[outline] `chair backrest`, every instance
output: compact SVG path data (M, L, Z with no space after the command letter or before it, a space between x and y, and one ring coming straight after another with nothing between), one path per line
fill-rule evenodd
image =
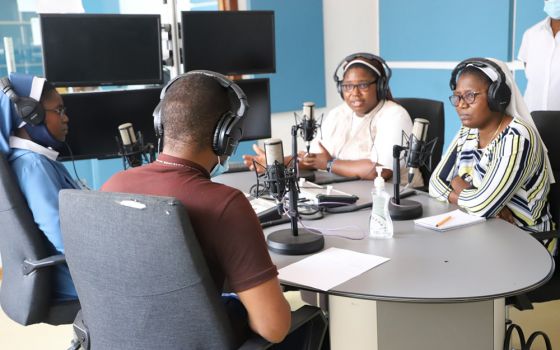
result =
M0 153L0 253L2 261L3 273L2 282L0 288L0 303L5 313L14 321L24 325L44 322L48 315L51 302L51 285L52 271L51 267L39 269L27 275L23 272L23 263L25 259L38 260L49 256L48 242L35 223L26 201L21 192L14 174L4 154Z
M436 144L432 156L432 169L430 170L423 167L419 170L421 170L425 186L428 186L430 177L433 170L441 160L443 150L445 125L444 110L444 106L443 102L435 100L419 98L396 98L395 101L396 102L406 109L413 121L417 118L423 118L429 120L430 124L428 129L427 138L427 142L437 138Z
M531 113L536 126L542 139L548 150L548 154L553 172L555 177L556 183L552 185L549 195L549 199L551 207L551 213L556 224L560 227L560 156L557 151L560 150L560 139L557 134L560 129L560 111L535 111Z
M185 209L180 202L172 198L128 194L73 190L62 190L59 195L61 223L67 261L82 305L82 316L89 333L91 349L222 349L231 348L232 341L231 329L217 290L211 278Z

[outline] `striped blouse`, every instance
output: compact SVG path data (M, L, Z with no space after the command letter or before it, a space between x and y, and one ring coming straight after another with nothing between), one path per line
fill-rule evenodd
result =
M431 176L429 190L431 196L446 202L452 190L450 181L457 176L470 175L472 186L460 193L457 204L471 214L486 217L495 217L504 206L510 209L514 217L515 224L524 230L536 232L551 230L553 225L547 200L550 184L549 178L544 159L544 151L538 134L522 120L515 118L486 148L478 149L478 129L462 127Z

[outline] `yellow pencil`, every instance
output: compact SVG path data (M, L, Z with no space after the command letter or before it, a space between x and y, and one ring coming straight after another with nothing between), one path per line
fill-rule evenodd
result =
M444 218L435 225L435 227L439 227L441 226L451 219L452 219L452 216L448 216Z

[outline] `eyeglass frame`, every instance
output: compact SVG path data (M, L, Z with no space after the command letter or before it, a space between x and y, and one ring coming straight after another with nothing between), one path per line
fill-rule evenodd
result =
M353 84L345 83L341 83L340 87L343 92L348 93L352 92L355 88L362 92L367 92L369 89L371 85L375 84L379 81L376 78L376 80L368 82ZM350 87L350 89L344 88L346 87Z
M484 92L479 92L467 91L466 93L458 95L452 94L454 95L449 96L449 100L454 107L460 106L459 105L461 101L462 100L469 105L475 103L477 95L481 95L486 93ZM472 95L472 101L466 100L468 99L464 96L467 94ZM452 101L456 99L456 103Z
M67 107L65 106L63 106L56 109L45 109L46 112L54 112L58 114L62 117L63 115L67 115Z

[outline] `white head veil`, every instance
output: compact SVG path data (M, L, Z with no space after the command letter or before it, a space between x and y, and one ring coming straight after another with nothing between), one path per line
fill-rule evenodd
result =
M542 140L525 102L519 89L513 80L513 75L505 63L499 60L492 58L486 58L496 63L504 73L507 85L511 88L511 100L506 109L505 113L515 118L518 118L523 120L535 130L544 149L546 166L550 181L550 183L555 183L555 182L548 154L548 150L542 141ZM483 72L493 81L497 81L498 77L496 73L492 69L483 67L478 67L473 65L473 67L477 68Z

